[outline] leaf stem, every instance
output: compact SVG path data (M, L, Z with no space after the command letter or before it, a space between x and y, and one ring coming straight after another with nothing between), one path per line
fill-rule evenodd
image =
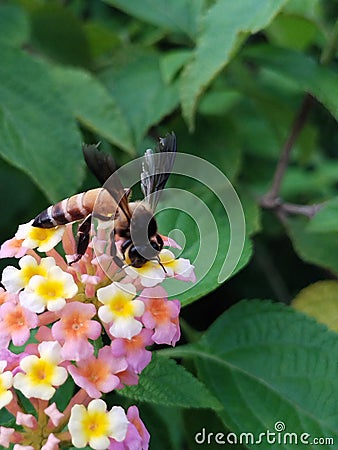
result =
M294 120L291 130L281 151L280 157L276 167L271 188L261 199L260 202L261 206L268 209L274 209L280 205L279 193L280 191L282 181L289 163L290 155L293 146L305 124L309 112L314 102L313 98L310 94L306 94L304 98L298 113Z

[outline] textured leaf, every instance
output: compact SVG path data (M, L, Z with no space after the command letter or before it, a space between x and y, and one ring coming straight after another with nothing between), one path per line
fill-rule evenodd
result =
M9 45L13 47L18 47L24 44L28 40L29 36L29 24L28 19L23 9L18 6L9 4L1 4L0 7L0 44L4 44Z
M1 135L0 154L11 164L27 173L44 192L51 201L59 200L77 190L82 180L83 174L83 166L81 152L81 138L75 122L62 95L55 87L49 75L47 67L35 61L19 50L1 47L2 61L0 69L0 92L1 104L0 131Z
M217 409L219 406L217 402L209 393L205 386L200 382L189 372L181 366L176 364L175 361L162 357L153 355L153 360L144 370L140 376L138 385L134 386L126 386L120 393L134 400L172 406L195 408L210 408Z
M74 114L81 123L93 132L98 134L132 154L134 154L131 134L128 123L126 122L114 100L105 87L89 73L79 69L74 69L54 68L52 74L57 84L66 97Z
M260 45L245 51L245 54L257 63L269 68L290 79L302 92L308 92L318 99L331 113L338 120L338 96L337 92L338 76L336 72L329 68L320 66L314 59L304 54L291 50L284 49L267 45Z
M333 330L338 332L338 282L334 280L325 280L312 284L301 290L292 302L292 306L296 309L315 318L318 322L323 323Z
M310 221L306 229L311 232L324 233L335 231L336 233L338 230L338 199L337 197L327 201L323 206Z
M338 232L316 233L307 230L307 220L302 218L289 218L287 222L287 230L296 252L306 262L318 265L327 269L338 272L338 253L334 249L338 248Z
M148 22L156 26L162 27L170 31L178 33L184 33L191 37L195 35L197 31L198 16L201 10L203 4L203 0L172 0L169 2L165 0L144 0L141 2L137 0L130 0L127 2L123 0L104 0L106 3L118 8L127 13L135 17Z
M204 27L197 41L197 46L192 60L186 67L183 73L181 87L181 98L183 114L188 123L192 126L198 98L217 74L224 68L231 58L246 34L255 33L269 24L287 0L258 0L254 2L247 0L232 2L225 0L218 0L210 9L203 23Z
M338 336L314 321L288 307L263 301L250 300L241 302L219 317L202 338L198 344L177 349L178 355L194 354L198 360L199 373L203 380L222 404L224 409L218 413L227 428L236 433L247 432L253 433L258 440L258 433L269 431L275 432L275 423L283 421L287 433L310 433L309 443L313 437L333 437L335 442L338 438L338 385L337 370ZM289 441L283 442L282 448L291 450L295 446ZM264 436L262 448L268 448ZM248 448L257 448L254 444Z
M122 61L117 60L113 67L106 70L101 74L101 78L108 88L123 114L130 124L134 135L134 145L138 145L149 127L156 124L165 116L174 110L178 104L178 93L176 85L167 85L164 81L160 70L159 57L156 53L152 53L136 50L134 54L132 48L126 57L125 51L121 57Z

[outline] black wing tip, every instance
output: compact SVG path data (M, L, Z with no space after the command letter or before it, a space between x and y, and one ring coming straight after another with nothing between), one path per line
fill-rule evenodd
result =
M160 138L159 141L159 148L161 152L176 152L177 150L176 136L174 132L175 131L170 131L164 138Z

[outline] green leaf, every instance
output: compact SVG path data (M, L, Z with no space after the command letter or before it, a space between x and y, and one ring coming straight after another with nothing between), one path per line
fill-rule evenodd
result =
M123 0L103 0L108 4L120 9L126 13L157 26L176 33L184 33L193 38L197 32L198 18L203 5L203 0L172 0L169 2L165 0L144 0L141 2L137 0L130 0L127 2Z
M300 439L301 433L309 433L311 437L318 436L333 437L336 442L338 438L337 413L337 400L338 384L337 371L338 337L322 325L286 306L265 301L250 300L241 302L219 317L197 344L176 349L182 356L190 354L197 358L200 376L224 407L218 414L227 428L236 433L249 432L256 436L268 430L275 432L275 423L282 421L285 425L285 432L296 433ZM283 443L282 449L292 450L295 446L288 441ZM263 448L269 448L263 436ZM257 448L253 444L249 448Z
M164 53L160 60L160 66L163 79L166 83L170 84L177 74L188 60L190 59L191 55L191 51L185 50L177 50L173 51Z
M193 375L173 360L153 354L153 358L150 364L144 370L140 376L138 385L134 386L126 386L120 392L120 394L137 401L147 402L169 406L176 406L188 408L208 408L217 409L219 405L201 382L196 379Z
M272 45L260 45L250 48L245 51L245 56L248 56L250 60L269 68L283 75L293 82L302 92L308 92L320 101L331 113L338 120L338 97L337 92L338 74L329 68L321 66L313 59L305 54L294 51L271 46Z
M203 23L204 27L198 38L193 60L187 65L182 75L181 92L181 100L184 117L192 129L194 116L198 99L210 83L229 61L238 47L243 42L245 35L256 32L268 25L286 2L288 0L258 0L254 2L247 0L232 2L225 0L217 0L209 10Z
M101 78L118 105L123 115L130 124L133 132L135 146L138 146L148 129L159 122L162 118L174 110L178 105L178 90L175 84L167 85L163 79L160 67L160 59L158 54L131 48L130 51L126 50L120 56L121 59L117 58L114 66L106 70L101 74Z
M296 252L304 261L338 272L338 253L334 249L338 248L338 232L317 233L308 231L307 226L308 221L304 218L299 217L297 218L289 218L286 223L287 230Z
M61 63L71 65L89 67L91 63L91 57L89 49L89 45L81 20L72 13L71 9L62 7L51 2L50 4L42 4L40 7L34 8L31 14L32 40L34 45L47 56Z
M284 47L290 48L296 50L303 50L310 46L319 31L315 23L304 17L286 14L280 14L271 24L265 32L268 36L273 44Z
M14 47L19 47L25 43L26 43L29 37L29 25L28 18L23 9L18 6L10 4L0 4L0 27L1 31L0 36L0 44L5 44Z
M52 68L52 73L57 85L67 98L70 106L73 110L73 113L80 122L87 128L93 132L102 136L112 143L122 148L132 155L136 154L133 148L131 132L128 124L122 115L115 101L104 86L89 73L79 69L66 69L60 68Z
M323 206L310 221L306 229L311 232L321 233L334 232L338 232L338 196L325 202Z
M292 302L292 306L296 309L314 318L319 322L325 324L332 330L338 332L338 282L334 280L324 280L312 284L301 290Z
M0 154L4 159L30 176L51 201L57 201L76 191L81 183L84 174L81 150L81 138L75 122L62 95L55 87L46 66L37 62L21 51L3 46L1 49L2 61L0 69L0 96L2 100L2 110L0 110L0 131L1 135Z

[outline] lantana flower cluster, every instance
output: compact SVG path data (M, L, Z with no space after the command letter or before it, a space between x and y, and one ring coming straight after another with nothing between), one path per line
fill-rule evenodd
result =
M68 447L119 450L147 450L150 436L139 416L138 408L132 405L126 412L120 405L109 408L104 400L106 395L125 386L137 384L140 372L152 361L150 347L154 344L165 344L174 346L180 337L179 319L180 305L179 300L168 300L166 291L160 284L168 276L191 282L195 281L194 268L187 259L176 258L168 248L160 251L159 262L149 261L141 268L127 267L121 271L107 255L96 256L91 242L84 256L78 261L70 265L76 258L76 245L71 224L48 229L35 228L30 223L19 226L14 238L7 241L0 248L0 258L13 257L18 258L18 267L8 266L3 270L0 292L0 410L6 409L10 418L0 429L0 447L7 448L14 443L14 450L54 450ZM67 405L60 411L55 400L60 388L63 397L72 392ZM164 238L166 246L176 246L175 242ZM109 263L109 278L104 267L104 262Z

